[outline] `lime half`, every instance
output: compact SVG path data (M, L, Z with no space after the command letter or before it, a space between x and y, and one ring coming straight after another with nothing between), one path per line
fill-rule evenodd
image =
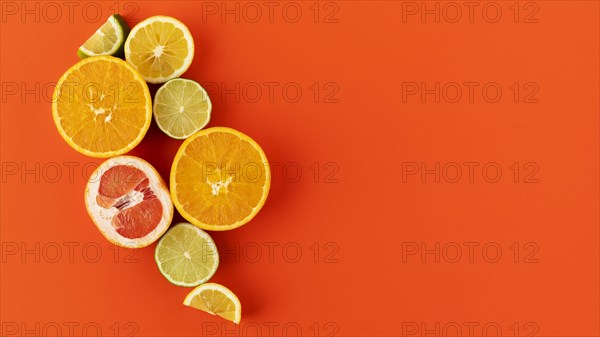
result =
M217 315L234 323L239 324L241 320L241 303L235 294L230 290L224 286L214 283L205 283L192 290L186 297L183 304L204 311L213 315Z
M192 80L178 78L169 81L159 88L155 95L153 108L155 121L160 129L169 136L176 139L185 139L206 126L210 120L212 105L207 92L196 82Z
M123 57L124 55L124 44L130 30L124 19L118 14L114 14L108 18L107 22L102 25L78 50L78 56L82 59L87 57L103 55L109 55Z
M155 254L155 260L161 273L172 283L176 285L190 287L197 286L208 281L215 273L219 264L219 258L215 243L209 235L199 228L187 223L180 223L172 227L159 241L156 247Z

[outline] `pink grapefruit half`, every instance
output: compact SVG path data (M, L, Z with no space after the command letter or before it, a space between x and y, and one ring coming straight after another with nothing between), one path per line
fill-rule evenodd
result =
M168 228L172 220L174 210L169 191L160 175L150 164L141 158L130 156L119 156L108 159L98 167L90 177L85 192L85 203L88 213L99 230L109 241L117 245L129 248L141 248L150 245L162 236Z

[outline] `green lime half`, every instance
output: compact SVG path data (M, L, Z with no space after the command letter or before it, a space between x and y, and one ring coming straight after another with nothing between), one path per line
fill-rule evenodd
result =
M169 81L160 87L156 93L154 100L154 117L158 126L164 133L173 138L178 139L185 139L206 126L210 120L212 105L207 92L197 82L187 79L177 78Z
M124 44L130 30L129 27L122 17L118 14L114 14L108 18L107 22L102 25L78 50L78 56L82 59L88 57L102 55L109 55L123 57L124 55Z
M199 228L188 223L181 223L171 227L168 231L159 241L156 247L155 254L155 260L159 269L163 276L172 283L179 286L192 287L197 286L206 282L213 276L217 269L219 264L219 257L215 243L209 235Z

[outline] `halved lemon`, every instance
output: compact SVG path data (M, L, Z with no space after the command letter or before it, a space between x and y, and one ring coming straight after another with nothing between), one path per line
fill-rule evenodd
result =
M178 139L184 139L203 128L207 125L210 120L212 105L207 93L197 82L188 79L176 78L167 82L159 88L155 95L153 106L155 120L158 126L164 133L173 138Z
M121 57L124 56L124 44L130 30L129 27L123 18L118 14L114 14L108 18L107 22L102 25L78 50L78 55L81 59L92 56L107 55L112 55Z
M147 84L135 69L125 61L111 56L96 56L81 60L73 66L59 79L53 95L52 110L54 122L62 138L73 148L80 153L93 157L107 158L126 153L139 144L149 128L152 116L152 102Z
M136 68L148 83L163 83L171 79L181 76L190 66L194 56L194 44L192 36L187 27L180 21L174 18L166 16L153 16L142 21L132 29L125 43L125 59Z
M235 294L229 289L222 285L214 283L206 283L197 287L187 295L183 303L185 305L204 311L213 315L217 315L234 323L239 324L241 320L241 303Z
M206 282L213 276L217 269L219 264L219 257L215 243L209 235L199 228L188 223L180 223L172 227L159 241L156 247L155 254L155 260L160 271L170 283L180 286L192 287Z
M141 158L130 156L118 156L109 159L100 165L90 177L85 190L85 205L88 213L99 230L110 242L128 248L139 248L147 246L154 242L165 233L171 223L174 211L170 198L169 191L159 173L147 162Z
M177 152L171 170L170 184L172 200L182 216L193 224L203 229L219 231L232 229L242 226L253 218L264 205L269 191L271 175L267 159L263 151L257 143L248 136L234 129L222 127L216 127L202 130L187 138Z

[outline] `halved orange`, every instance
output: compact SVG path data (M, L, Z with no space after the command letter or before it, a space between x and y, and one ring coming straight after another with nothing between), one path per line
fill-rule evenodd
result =
M80 61L73 66L59 79L54 92L52 106L53 119L58 130L63 139L78 152L93 157L107 158L126 153L139 144L149 128L152 117L152 102L147 84L135 69L125 61L111 56L93 56Z
M183 217L193 224L203 229L219 231L237 228L247 223L260 211L266 200L269 191L271 175L267 159L261 147L250 137L234 129L222 127L214 127L197 132L185 140L176 154L171 170L170 184L172 200Z
M174 209L170 198L169 191L159 173L147 162L140 158L129 156L118 156L107 160L98 167L90 177L85 192L85 203L88 213L99 230L110 242L128 248L139 248L147 246L154 242L163 235L168 228L172 220Z

